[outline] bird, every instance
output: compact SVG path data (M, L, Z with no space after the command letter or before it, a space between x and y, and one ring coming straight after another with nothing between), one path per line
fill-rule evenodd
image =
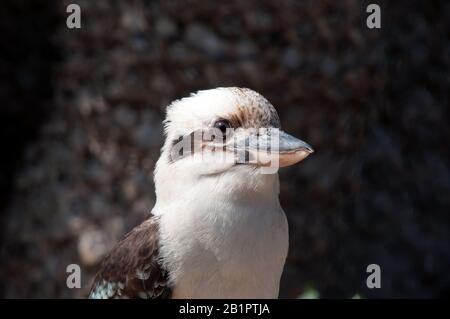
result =
M106 255L94 279L89 297L95 299L131 298L158 299L231 298L278 298L280 281L288 251L289 239L287 218L280 204L278 168L296 164L314 152L309 144L281 130L279 117L274 107L265 97L251 89L236 87L219 87L198 91L188 96L174 101L166 108L166 117L163 123L165 139L154 173L156 200L149 217L131 231ZM272 161L278 163L275 169L269 168Z

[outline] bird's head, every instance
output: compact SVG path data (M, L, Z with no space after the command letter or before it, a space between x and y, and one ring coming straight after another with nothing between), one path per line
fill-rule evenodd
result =
M289 166L304 159L313 152L312 148L306 143L280 130L280 123L278 115L272 104L260 94L250 89L233 87L229 88L219 88L201 91L188 97L173 102L167 109L167 116L165 122L165 129L166 139L155 172L155 180L159 171L164 171L164 175L191 178L196 178L238 171L243 174L249 173L253 176L257 173L272 175L277 173L279 167Z

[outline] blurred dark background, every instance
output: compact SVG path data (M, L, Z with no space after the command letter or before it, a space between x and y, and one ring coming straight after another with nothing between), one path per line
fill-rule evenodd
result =
M290 221L290 251L281 284L281 297L296 298L312 285L323 297L350 297L358 293L365 298L392 297L450 297L450 156L449 152L450 8L449 1L372 1L382 8L382 29L366 28L366 1L162 1L15 1L0 3L0 78L0 141L2 147L0 169L0 297L84 297L102 256L129 230L143 220L154 205L152 171L162 143L162 121L166 104L191 92L219 86L242 86L252 88L267 97L278 110L283 128L309 142L317 152L303 163L281 171L281 201ZM373 262L382 266L382 289L366 289L366 267ZM81 264L83 289L66 288L66 265L73 263ZM66 5L73 2L81 6L82 29L66 29Z

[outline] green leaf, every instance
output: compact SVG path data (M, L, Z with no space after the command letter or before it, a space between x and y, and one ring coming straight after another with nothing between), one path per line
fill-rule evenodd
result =
M318 291L311 286L307 286L302 294L298 296L298 299L319 299L320 297L320 295Z

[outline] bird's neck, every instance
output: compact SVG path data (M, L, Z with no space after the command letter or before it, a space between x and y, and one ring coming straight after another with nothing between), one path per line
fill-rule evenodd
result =
M204 173L199 173L197 167L187 168L176 163L170 165L158 163L154 174L156 196L158 205L171 205L175 201L179 201L188 202L192 200L223 201L245 203L274 203L278 204L279 184L278 174L263 174L256 168L243 165L237 165L221 171L213 171Z
M288 242L287 222L278 200L278 175L257 174L247 167L237 167L222 174L197 176L188 172L167 171L160 167L155 174L157 202L153 212L160 217L161 254L164 258L164 267L169 270L170 278L175 288L174 296L178 298L194 297L201 298L259 297L270 298L277 297L280 278L287 252Z

